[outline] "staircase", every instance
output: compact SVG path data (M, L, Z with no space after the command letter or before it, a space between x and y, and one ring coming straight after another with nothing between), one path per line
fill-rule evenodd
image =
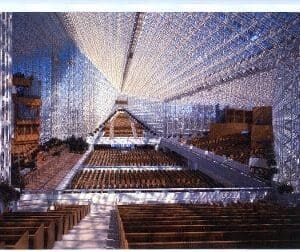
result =
M135 125L132 121L131 124L131 125L133 136L135 139L137 136L137 134Z
M112 118L110 122L110 138L113 138L114 136L114 130L115 122L115 118Z
M115 210L114 206L108 205L91 205L91 213L81 220L81 222L71 230L68 234L64 235L62 241L55 241L54 249L110 249L119 248L118 235L118 229Z

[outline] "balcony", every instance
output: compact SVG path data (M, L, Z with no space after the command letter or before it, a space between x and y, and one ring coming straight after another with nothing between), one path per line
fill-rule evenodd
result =
M30 125L40 125L40 119L16 119L15 123L17 126Z
M39 134L37 133L33 133L31 134L16 134L14 137L14 143L19 142L38 142L39 140Z
M19 77L13 76L13 84L14 86L29 87L32 85L32 78Z
M16 103L20 103L30 107L40 107L42 104L41 98L33 96L19 96L15 94L13 96L13 102Z

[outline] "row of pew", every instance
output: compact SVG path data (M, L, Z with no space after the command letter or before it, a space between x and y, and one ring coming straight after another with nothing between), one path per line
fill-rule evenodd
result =
M251 146L249 137L238 134L233 134L235 135L224 136L217 139L211 140L207 137L198 138L194 138L188 141L188 144L192 144L198 148L206 150L213 152L218 155L225 156L245 164L248 164L251 152Z
M161 166L167 166L182 165L182 162L180 158L174 155L160 151L157 151L152 148L147 148L125 149L103 148L105 149L97 149L92 152L85 162L85 165L90 166Z
M53 248L55 240L56 241L62 240L62 235L66 234L86 216L90 211L90 205L55 205L53 210L49 210L46 212L13 212L0 215L0 245L5 249L49 249Z
M104 128L105 136L118 137L142 137L144 129L142 125L134 120L126 113L117 113L110 121L106 123Z
M193 138L186 143L191 144L199 148L213 152L218 155L225 156L237 161L248 165L250 156L251 157L265 158L269 167L276 165L275 157L273 147L270 141L256 143L255 145L251 145L249 136L245 135L237 134L226 136L211 140L207 137ZM262 168L256 167L251 170L254 175L265 180L270 180L274 172L273 170Z
M223 186L203 174L197 170L114 170L102 169L100 170L81 170L74 176L69 186L69 189L115 189L138 188L202 188L223 187Z
M109 123L109 135L112 137L133 137L133 133L131 125L131 121L128 115L126 114L121 113L117 113L111 120Z
M225 206L221 204L215 205L201 204L175 204L119 205L117 208L117 214L119 233L121 248L138 249L221 249L259 249L300 248L300 207L281 207L277 205L262 202L260 203L235 203Z
M118 113L114 121L114 136L119 137L136 137L135 126L134 122L127 113Z

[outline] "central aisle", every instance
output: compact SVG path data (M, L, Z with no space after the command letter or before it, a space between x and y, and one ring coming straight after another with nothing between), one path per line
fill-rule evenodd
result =
M63 240L55 242L54 249L92 249L119 248L118 235L117 225L116 222L115 207L111 205L99 205L91 204L91 213L88 215L76 226L67 234L63 236Z

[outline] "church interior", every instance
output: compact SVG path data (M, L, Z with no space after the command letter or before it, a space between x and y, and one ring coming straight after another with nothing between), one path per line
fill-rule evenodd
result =
M65 12L0 12L1 111L0 116L0 249L281 249L300 248L300 14L296 12Z

